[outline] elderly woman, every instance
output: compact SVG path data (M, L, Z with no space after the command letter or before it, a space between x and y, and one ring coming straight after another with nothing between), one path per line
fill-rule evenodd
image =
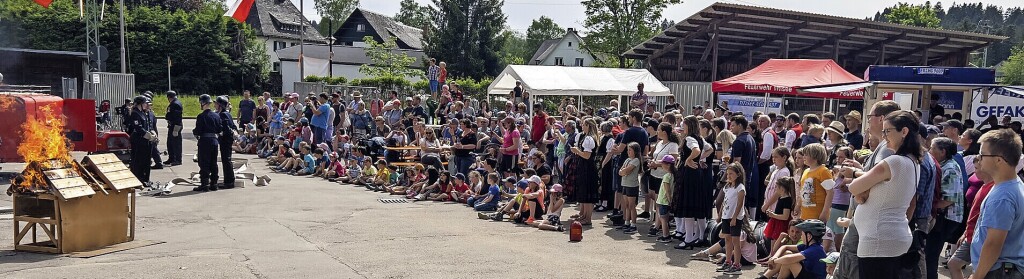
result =
M943 137L934 139L929 152L939 163L942 175L939 181L941 186L940 195L935 195L934 211L938 213L934 218L934 223L926 238L925 254L928 279L936 279L938 275L938 266L940 253L946 242L950 237L955 236L964 216L964 192L962 187L964 178L958 165L953 157L957 152L957 144L951 139Z
M901 265L899 256L907 252L911 245L912 239L908 218L908 209L916 192L916 188L920 175L920 161L923 156L919 134L919 120L914 113L907 111L897 111L887 115L883 123L881 132L889 149L894 151L893 155L888 157L867 172L855 171L849 167L844 167L845 177L855 177L848 188L860 205L854 216L854 222L859 232L859 241L857 250L860 278L897 278Z

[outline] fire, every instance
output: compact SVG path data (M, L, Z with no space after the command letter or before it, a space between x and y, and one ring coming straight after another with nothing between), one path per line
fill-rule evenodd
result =
M6 110L10 109L14 102L14 98L9 95L0 95L0 110Z
M29 165L36 163L44 169L72 167L71 147L64 135L65 122L61 115L54 113L52 105L41 107L34 117L30 117L21 126L22 140L16 151L22 157L24 162ZM45 187L46 183L42 173L37 168L27 168L22 176L23 180L16 184L21 187L31 190L42 190L37 187ZM75 171L80 171L76 167Z

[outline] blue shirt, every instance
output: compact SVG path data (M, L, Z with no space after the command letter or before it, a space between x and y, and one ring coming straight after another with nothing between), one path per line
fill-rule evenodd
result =
M244 123L248 123L252 121L253 113L256 107L255 101L250 100L244 100L244 99L239 102L239 114L240 122Z
M958 154L954 154L953 159L957 164L962 174L967 175L966 167L963 155L960 153L956 153ZM965 193L967 192L969 187L968 180L969 179L964 179L962 180L963 186L963 192Z
M824 279L826 275L826 266L824 262L819 261L827 256L826 255L820 243L816 243L809 246L802 244L798 245L798 249L805 259L801 261L802 266L803 268L801 272L810 272L814 279Z
M330 105L325 103L321 105L318 109L321 113L318 115L314 115L310 123L313 126L321 128L327 128L329 119L330 109Z
M303 156L305 163L305 165L304 170L308 173L313 173L314 171L315 165L315 161L314 157L310 154L307 154Z
M1000 255L992 269L1000 268L1002 263L1012 263L1019 268L1024 268L1024 237L1020 237L1024 234L1024 183L1019 178L997 184L993 187L981 205L981 212L971 244L971 261L976 267L979 263L982 249L989 229L993 229L1007 231L1007 235Z
M491 199L490 200L487 204L497 206L499 202L501 199L501 192L498 186L499 185L493 185L489 187L488 194Z
M916 195L917 197L915 210L913 216L917 219L931 217L932 203L934 196L934 190L937 182L936 177L936 165L932 156L926 152L925 152L920 165L920 175L918 184L916 188Z

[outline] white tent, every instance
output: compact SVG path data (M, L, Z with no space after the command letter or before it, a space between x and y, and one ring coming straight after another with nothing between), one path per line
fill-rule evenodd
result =
M531 96L550 95L583 96L608 96L612 95L629 96L635 93L637 84L641 82L645 85L644 91L649 96L671 96L670 90L645 69L629 69L530 65L508 65L488 87L488 94L495 95L507 95L515 86L517 80L521 81L525 89L530 92Z

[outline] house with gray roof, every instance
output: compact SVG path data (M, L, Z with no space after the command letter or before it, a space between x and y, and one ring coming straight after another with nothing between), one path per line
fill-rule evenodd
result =
M361 66L367 64L372 65L373 61L366 55L366 49L360 46L320 45L312 45L308 44L303 48L305 75L326 76L343 77L350 80L369 77L358 71ZM295 46L279 50L275 53L281 60L282 92L293 92L295 82L301 81L299 66L299 47ZM403 53L416 60L409 66L412 68L423 69L423 60L427 58L422 50L402 49L392 51ZM418 77L408 79L413 82L418 81ZM330 55L333 50L333 57Z
M336 39L335 45L358 46L364 46L364 37L369 36L373 37L375 41L382 42L386 39L394 39L400 49L407 49L422 50L424 46L423 41L423 31L422 29L402 24L385 15L363 9L364 8L356 8L337 31L333 34Z
M321 35L316 30L291 1L287 0L255 0L255 1L245 22L255 29L258 38L265 41L268 54L270 58L272 72L280 72L280 60L276 51L300 44L303 39L306 44L327 44L327 39Z
M579 36L578 31L573 28L568 28L566 34L561 38L554 39L543 41L538 49L527 63L531 65L572 66L577 66L588 67L592 65L596 62L596 57L588 50L583 45L583 38Z

